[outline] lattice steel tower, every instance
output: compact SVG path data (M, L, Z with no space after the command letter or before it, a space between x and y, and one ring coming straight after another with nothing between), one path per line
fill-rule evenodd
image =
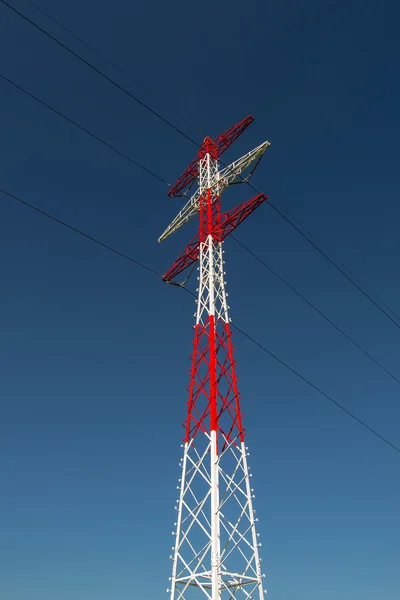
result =
M198 177L198 188L158 241L163 241L194 216L199 215L198 233L164 276L165 282L174 283L172 279L199 260L198 295L187 413L181 467L180 492L176 507L177 513L170 592L170 600L241 600L264 600L263 579L260 563L253 498L241 412L224 277L223 240L267 198L263 193L229 211L221 214L220 196L230 184L246 181L254 171L270 142L265 142L238 160L220 170L218 161L221 155L254 120L250 116L213 140L206 137L196 157L168 193L170 197L187 195Z

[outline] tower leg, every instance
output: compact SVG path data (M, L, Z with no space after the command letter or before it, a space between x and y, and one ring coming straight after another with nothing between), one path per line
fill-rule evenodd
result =
M212 553L211 557L212 579L212 600L220 600L220 538L219 515L219 480L218 465L217 442L217 431L211 431L211 450L210 454L211 464L211 517Z

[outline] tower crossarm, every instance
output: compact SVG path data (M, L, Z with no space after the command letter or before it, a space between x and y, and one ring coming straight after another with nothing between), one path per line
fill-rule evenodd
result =
M210 188L216 197L220 197L223 191L229 186L237 182L240 178L242 182L247 181L254 171L270 143L267 140L257 147L218 172L210 183ZM197 215L200 209L200 202L201 192L199 187L186 204L163 233L158 240L159 242L163 241ZM254 165L252 170L245 178L243 176L252 164Z
M200 242L197 234L190 243L186 247L170 268L165 274L162 278L164 282L169 282L197 261L199 257L200 247Z
M203 158L206 153L210 153L214 159L218 159L225 151L245 130L254 120L253 116L248 116L241 121L218 136L213 140L208 137L206 137L198 153L181 176L171 188L168 194L169 197L174 197L184 195L193 184L198 175L199 171L198 163L199 159Z
M246 181L253 173L267 148L271 142L265 141L257 147L252 150L223 169L219 173L218 184L223 189L236 182L238 178L242 178L242 181ZM251 172L245 177L241 177L254 162L256 162Z
M239 205L235 208L221 215L221 220L219 226L215 232L215 237L218 241L222 241L262 204L268 197L264 194L261 193L253 198Z
M229 146L233 144L236 140L247 128L254 120L253 116L248 116L232 127L212 140L212 144L211 148L206 146L205 151L210 153L213 159L218 159ZM205 150L199 152L199 157L202 158Z
M221 242L266 200L267 196L263 194L259 194L253 198L222 214L219 222L212 234L216 241ZM173 264L163 277L164 281L169 282L198 260L200 251L200 242L197 234Z

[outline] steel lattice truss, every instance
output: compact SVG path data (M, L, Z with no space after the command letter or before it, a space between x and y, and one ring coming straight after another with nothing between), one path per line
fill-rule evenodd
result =
M210 180L209 185L213 192L214 198L219 198L224 190L231 185L240 181L245 182L254 171L270 143L267 141L262 144L220 171L218 169L214 169L210 176ZM201 184L199 187L176 217L159 238L159 242L163 241L173 233L179 229L199 213L200 209ZM246 178L244 175L253 164L253 169Z
M238 136L248 123L249 118L214 140L206 139L199 153L197 163L192 162L175 186L178 191L193 183L194 176L199 177L199 189L196 193L196 210L199 215L199 230L196 237L177 260L164 277L167 282L198 259L198 296L189 390L188 410L185 425L184 453L181 463L180 492L176 507L177 513L170 594L170 600L263 600L264 594L256 529L256 522L245 442L228 310L223 257L223 239L267 198L262 194L227 213L221 215L220 200L221 186L214 183L221 181L217 155Z
M220 498L218 507L220 554L219 558L213 555L210 515L211 501L211 485L210 460L211 440L207 434L202 434L201 447L199 441L186 443L182 465L182 477L178 511L177 533L174 552L171 597L175 600L205 598L212 600L216 598L263 598L262 579L252 500L253 495L250 488L246 449L243 443L236 444L225 439L226 444L217 461ZM212 566L218 569L218 596L212 596Z

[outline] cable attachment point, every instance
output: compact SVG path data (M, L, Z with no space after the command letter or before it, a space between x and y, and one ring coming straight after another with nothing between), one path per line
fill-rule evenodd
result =
M172 280L164 279L166 278L162 277L161 278L163 282L174 286L183 288L185 285L187 281L187 277L183 282L179 283Z

